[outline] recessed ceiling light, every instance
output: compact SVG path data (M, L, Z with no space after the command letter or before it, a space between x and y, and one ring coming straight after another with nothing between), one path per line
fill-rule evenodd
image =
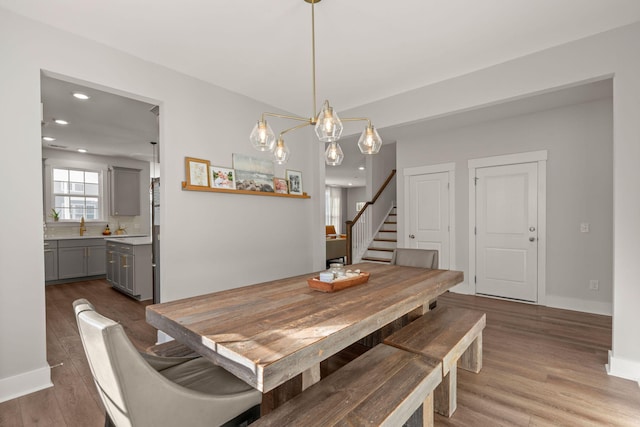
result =
M347 184L350 186L354 185L350 182Z
M54 122L57 124L62 125L66 125L70 124L65 120L59 119L54 119Z
M83 93L78 92L74 92L73 95L76 98L82 100L88 100L90 97L87 95Z
M77 151L81 153L86 153L87 151L87 149L82 148L78 148Z
M43 136L45 137L42 137L42 139L49 142L57 140L55 139L57 138L47 136Z
M358 169L361 170L365 170L365 166L359 166Z

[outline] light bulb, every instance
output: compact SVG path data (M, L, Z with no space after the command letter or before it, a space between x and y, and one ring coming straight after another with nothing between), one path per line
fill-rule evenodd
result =
M342 150L338 143L334 141L330 143L325 152L325 161L327 165L334 166L339 166L342 162L344 158L344 155Z
M276 146L273 152L273 156L275 163L280 164L285 164L288 160L290 153L288 147L284 144L284 140L280 137L277 141Z

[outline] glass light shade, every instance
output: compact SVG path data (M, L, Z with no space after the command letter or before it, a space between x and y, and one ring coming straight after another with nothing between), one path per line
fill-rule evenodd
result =
M360 137L358 141L358 146L360 150L363 154L374 154L378 153L380 149L382 144L382 140L377 131L373 125L368 125L363 132Z
M272 151L274 147L275 143L275 135L266 120L259 120L253 129L250 135L250 140L254 148L259 151Z
M333 166L337 166L341 164L344 158L344 154L340 146L337 142L334 141L330 143L325 152L325 161L327 165Z
M325 142L330 142L337 141L340 137L343 130L343 126L336 112L329 105L328 101L325 101L322 111L318 115L315 127L315 131L320 141Z
M280 164L284 164L288 161L290 154L290 150L285 144L283 138L278 138L275 148L273 152L273 156L275 163Z

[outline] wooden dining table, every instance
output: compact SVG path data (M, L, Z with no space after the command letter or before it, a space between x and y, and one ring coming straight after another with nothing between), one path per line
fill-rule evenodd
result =
M265 400L271 401L267 406L274 407L320 379L320 362L408 313L424 313L430 301L463 280L463 273L459 271L429 269L372 263L360 263L346 268L371 274L367 282L331 293L320 292L309 287L307 279L318 275L313 273L147 306L146 317L148 323L171 336L176 340L231 372L255 388L270 395L271 399L263 399L263 412L270 410L265 407ZM283 396L273 396L278 388Z

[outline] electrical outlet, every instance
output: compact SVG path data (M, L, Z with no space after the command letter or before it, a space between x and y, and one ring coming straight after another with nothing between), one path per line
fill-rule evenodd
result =
M589 289L592 290L598 290L599 288L599 281L597 280L590 280L589 283Z

